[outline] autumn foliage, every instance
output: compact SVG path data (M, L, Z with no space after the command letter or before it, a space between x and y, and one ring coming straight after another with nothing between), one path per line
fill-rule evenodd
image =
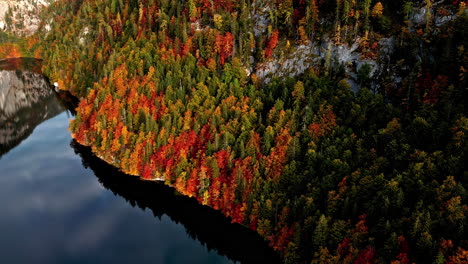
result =
M272 54L274 49L275 49L278 43L279 32L276 29L271 35L268 41L267 48L266 46L265 53L265 57L267 58L271 57Z
M464 167L468 129L464 100L466 96L466 70L460 26L464 20L450 22L434 35L417 33L419 28L406 29L400 3L387 1L312 1L280 0L258 6L245 1L215 0L160 1L108 0L99 1L77 1L74 7L58 1L50 18L57 28L44 36L44 70L51 79L81 98L76 117L70 124L73 139L92 148L95 154L128 174L139 175L142 179L162 181L179 192L221 212L233 222L249 227L265 238L284 258L286 263L395 263L461 263L465 260L467 199ZM355 38L367 38L353 62L340 64L331 52L347 45L352 48ZM380 65L380 49L385 46L382 37L389 41L394 38L395 51ZM298 62L287 57L298 50L299 46L319 53ZM315 41L324 41L335 36L341 44L325 53ZM282 73L263 71L268 66L288 68ZM372 59L378 66L359 67L354 62L363 63ZM18 50L10 45L1 52L17 55ZM382 64L394 75L371 75L384 73ZM428 52L436 53L430 59L422 58ZM356 75L349 72L352 67L361 69ZM386 31L399 33L392 37Z
M6 43L8 44L0 44L0 58L15 58L22 57L19 46L16 44L12 44Z

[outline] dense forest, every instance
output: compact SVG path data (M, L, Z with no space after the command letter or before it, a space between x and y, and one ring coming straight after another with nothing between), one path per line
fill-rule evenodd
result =
M468 149L467 78L468 64L467 13L465 1L315 0L140 0L58 0L41 13L43 22L38 33L23 42L23 49L44 59L44 72L62 89L67 89L81 98L76 117L70 124L73 137L80 143L91 147L96 155L125 172L149 180L161 180L181 193L192 197L257 232L289 263L468 263L468 173L466 169Z

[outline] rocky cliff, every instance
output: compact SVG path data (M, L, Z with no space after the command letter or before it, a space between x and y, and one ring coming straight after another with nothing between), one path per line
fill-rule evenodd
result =
M27 36L31 35L36 32L39 26L40 22L40 11L45 7L55 0L0 0L0 30L6 30L11 32L17 35L23 36Z
M0 157L29 136L37 125L51 118L64 111L64 108L57 101L55 93L45 77L37 72L29 71L18 66L17 70L13 70L14 66L20 61L28 61L17 59L15 60L0 61Z

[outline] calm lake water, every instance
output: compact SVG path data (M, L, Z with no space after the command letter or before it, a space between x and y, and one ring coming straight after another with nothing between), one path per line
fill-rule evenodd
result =
M0 61L0 263L274 263L279 261L266 243L253 232L236 224L232 224L218 212L200 205L195 201L177 194L172 189L157 183L140 181L135 177L124 175L93 156L88 149L73 142L67 129L71 115L45 78L40 74L37 60L20 60Z

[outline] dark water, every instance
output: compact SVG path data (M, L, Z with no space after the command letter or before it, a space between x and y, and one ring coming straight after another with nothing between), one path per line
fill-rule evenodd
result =
M72 141L67 128L71 115L45 78L40 74L37 60L20 60L0 61L0 263L277 263L277 259L266 243L251 231L236 224L232 224L218 212L200 205L196 201L177 194L172 189L157 183L141 181L134 177L124 175L93 156L88 149Z

